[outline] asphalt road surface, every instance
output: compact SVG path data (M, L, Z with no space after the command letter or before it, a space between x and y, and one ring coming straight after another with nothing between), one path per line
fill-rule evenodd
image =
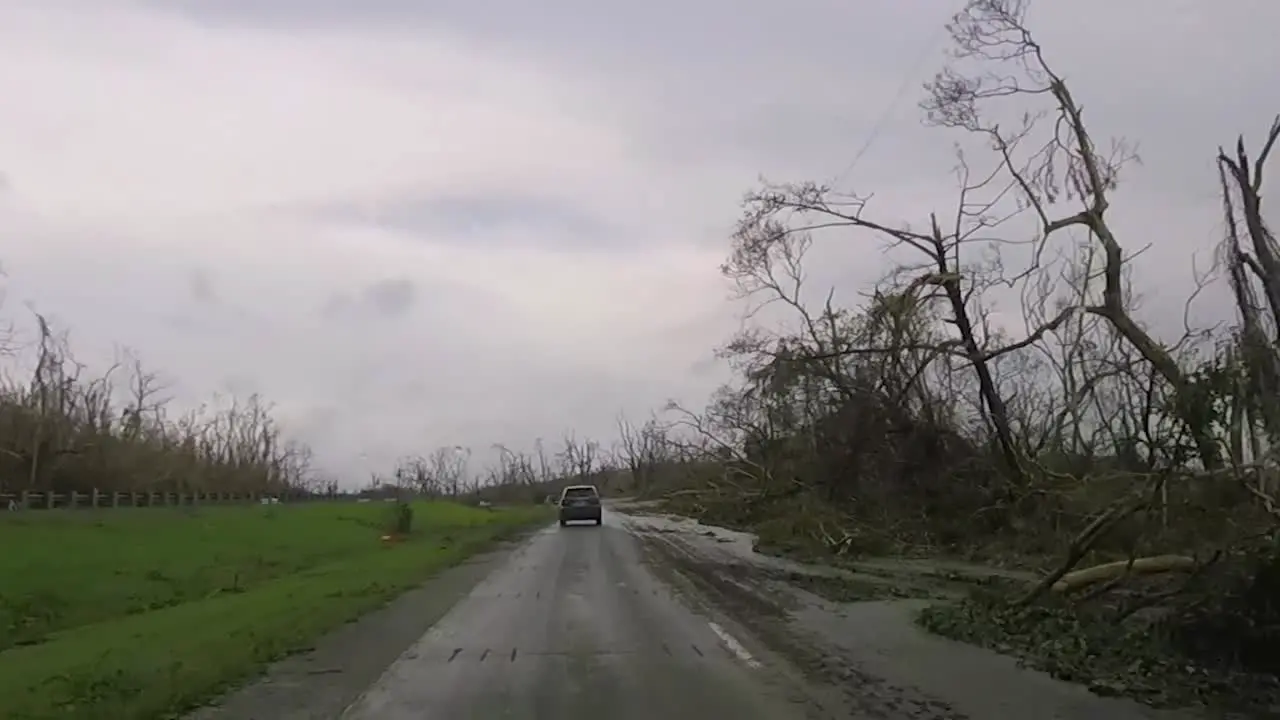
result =
M605 718L612 720L674 720L716 718L784 720L829 716L798 680L763 660L760 649L749 649L725 621L696 612L653 574L638 539L619 524L617 516L606 513L605 524L550 528L534 536L484 580L402 656L343 715L344 720L451 720L460 718L566 720Z
M796 584L797 571L811 580L835 572L753 553L751 536L684 520L605 510L604 526L547 527L518 544L467 560L382 608L321 638L312 650L279 661L261 678L188 715L186 720L587 720L675 720L715 718L796 720L1166 720L1200 716L1155 711L1125 700L1098 697L1079 687L1021 667L1015 659L930 635L914 625L913 611L929 600L864 597L859 589L856 597L822 598Z

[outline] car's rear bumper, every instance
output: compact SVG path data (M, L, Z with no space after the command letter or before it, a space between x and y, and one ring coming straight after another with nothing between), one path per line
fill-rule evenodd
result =
M559 510L559 517L561 522L596 520L602 519L602 512L600 506L576 506L574 507L564 507Z

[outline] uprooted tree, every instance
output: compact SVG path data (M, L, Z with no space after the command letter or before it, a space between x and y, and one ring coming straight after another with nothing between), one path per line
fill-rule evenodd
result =
M1016 598L1025 607L1051 595L1087 603L1110 597L1120 618L1157 603L1190 625L1212 623L1217 643L1239 653L1279 640L1280 612L1256 599L1279 586L1273 538L1279 525L1276 437L1280 430L1280 249L1266 226L1260 200L1264 165L1280 133L1280 119L1253 154L1241 138L1232 152L1219 153L1225 232L1214 273L1200 278L1187 303L1208 283L1228 283L1237 304L1229 326L1169 333L1170 322L1149 324L1129 274L1146 238L1124 238L1111 221L1112 198L1132 152L1124 142L1102 143L1090 132L1082 105L1024 24L1026 0L972 0L950 25L954 61L929 84L922 107L930 124L976 141L957 155L958 196L954 205L908 218L877 217L874 199L811 183L766 185L749 196L723 271L747 298L787 309L792 319L785 332L759 324L730 341L722 353L740 373L741 383L722 389L705 412L679 411L679 425L704 441L705 457L720 464L684 502L712 520L757 525L786 522L786 534L839 553L909 546L949 554L1018 553L1047 567L1042 580ZM819 249L872 244L884 249L893 266L859 303L840 302L833 291L806 287L805 257ZM1251 617L1222 631L1230 614ZM1177 247L1155 247L1167 257Z

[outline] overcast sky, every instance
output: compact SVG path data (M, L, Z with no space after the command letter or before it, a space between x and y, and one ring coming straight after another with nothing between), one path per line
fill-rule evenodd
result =
M604 438L620 409L638 416L674 397L696 404L724 377L710 353L736 327L738 313L718 272L740 196L762 175L775 180L830 179L877 194L877 210L889 219L913 219L952 200L950 134L919 125L919 84L942 65L942 23L962 2L883 0L664 0L630 3L575 0L0 0L0 259L9 276L5 313L20 316L26 302L68 327L82 359L99 363L117 344L134 348L189 402L218 391L263 392L326 465L354 481L399 455L444 444L528 446L534 437L558 438L566 428ZM1114 216L1129 245L1155 244L1138 269L1154 306L1182 302L1193 249L1209 249L1218 234L1213 151L1242 131L1257 139L1280 108L1275 0L1040 0L1033 27L1084 105L1097 136L1123 135L1139 142L1144 164L1129 171ZM877 274L877 256L864 250L825 264L818 281L854 287ZM847 166L883 119L868 151L850 173Z

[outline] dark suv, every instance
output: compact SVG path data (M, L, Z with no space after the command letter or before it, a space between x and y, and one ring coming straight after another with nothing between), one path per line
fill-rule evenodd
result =
M559 523L562 528L572 521L593 521L598 526L602 524L602 511L600 497L598 490L594 485L576 485L564 487L559 502Z

